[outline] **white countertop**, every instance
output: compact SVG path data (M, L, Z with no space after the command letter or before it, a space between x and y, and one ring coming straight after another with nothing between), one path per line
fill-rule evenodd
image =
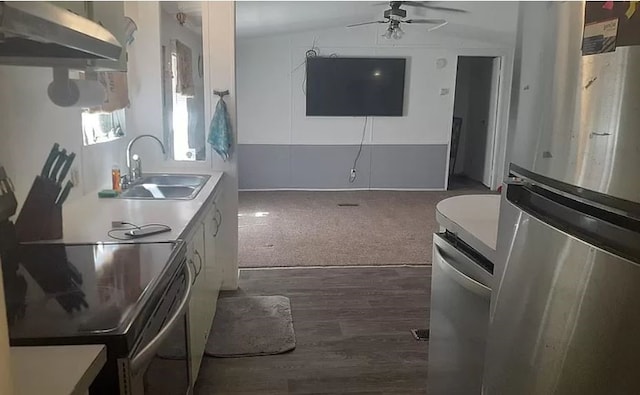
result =
M165 200L98 198L97 191L72 202L67 203L63 208L63 232L64 238L57 242L72 243L117 242L106 234L112 227L112 221L124 221L133 223L139 226L152 223L168 225L172 230L168 232L131 240L133 242L148 242L176 240L183 237L189 223L206 203L215 191L223 175L223 172L213 172L194 200Z
M158 200L98 198L97 191L67 204L63 207L63 239L50 242L79 243L112 242L121 241L110 238L107 233L112 227L112 221L125 221L140 225L155 223L171 226L171 231L129 241L131 242L173 241L184 237L191 222L214 195L223 176L223 172L213 172L194 200ZM11 347L11 360L14 389L17 395L46 394L55 395L84 394L106 361L106 351L103 345L73 346Z
M449 198L438 203L436 207L436 219L442 227L455 234L463 241L475 249L492 262L495 262L495 251L497 242L500 195L463 195Z
M49 346L27 347L11 347L10 352L11 368L15 395L76 395L85 394L89 387L104 365L107 359L105 345L78 345L76 346Z

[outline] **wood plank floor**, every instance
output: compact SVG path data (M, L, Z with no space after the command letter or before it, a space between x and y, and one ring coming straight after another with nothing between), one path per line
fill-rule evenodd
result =
M223 293L221 297L241 295L282 295L290 297L297 343L296 350L282 355L241 358L204 358L195 391L195 395L216 394L262 394L266 395L287 394L426 394L427 353L428 343L416 341L409 332L411 328L428 328L431 267L361 267L349 268L242 270L240 277L240 290L230 293Z

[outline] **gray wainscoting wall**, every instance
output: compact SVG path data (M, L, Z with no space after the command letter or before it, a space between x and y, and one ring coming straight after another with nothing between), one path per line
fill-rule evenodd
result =
M286 145L240 144L237 151L240 189L396 189L444 189L446 167L447 145L364 145L357 166L357 180L353 183L349 183L349 173L358 151L358 145Z

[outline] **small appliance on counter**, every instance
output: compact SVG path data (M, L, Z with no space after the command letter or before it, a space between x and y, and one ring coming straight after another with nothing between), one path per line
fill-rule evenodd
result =
M480 394L481 389L486 340L489 323L489 313L493 279L494 260L499 216L500 195L466 195L445 199L436 205L436 216L442 231L433 235L433 250L429 339L428 390L429 395Z
M6 300L20 300L18 311L14 311L9 328L11 346L49 345L106 344L108 357L107 363L90 388L90 395L101 394L187 394L190 385L186 313L193 280L192 270L186 262L184 242L179 242L74 244L76 245L24 243L18 247L21 260L19 270L25 284L17 295L12 295L10 289L5 289Z

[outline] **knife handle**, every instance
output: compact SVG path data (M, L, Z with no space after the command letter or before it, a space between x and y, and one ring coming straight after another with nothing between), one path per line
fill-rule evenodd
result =
M67 182L64 188L57 199L55 203L56 205L61 206L67 198L70 192L70 191L74 185L71 181L67 181Z
M54 144L46 160L42 170L41 176L45 178L48 178L52 167L54 162L58 155L59 145L58 143L54 143Z
M71 152L68 156L60 172L60 175L58 176L56 182L57 180L58 185L61 185L68 173L73 162L75 158L75 153Z
M48 176L48 178L55 182L56 180L56 176L66 159L67 155L66 154L66 149L62 149L59 154L51 172Z

